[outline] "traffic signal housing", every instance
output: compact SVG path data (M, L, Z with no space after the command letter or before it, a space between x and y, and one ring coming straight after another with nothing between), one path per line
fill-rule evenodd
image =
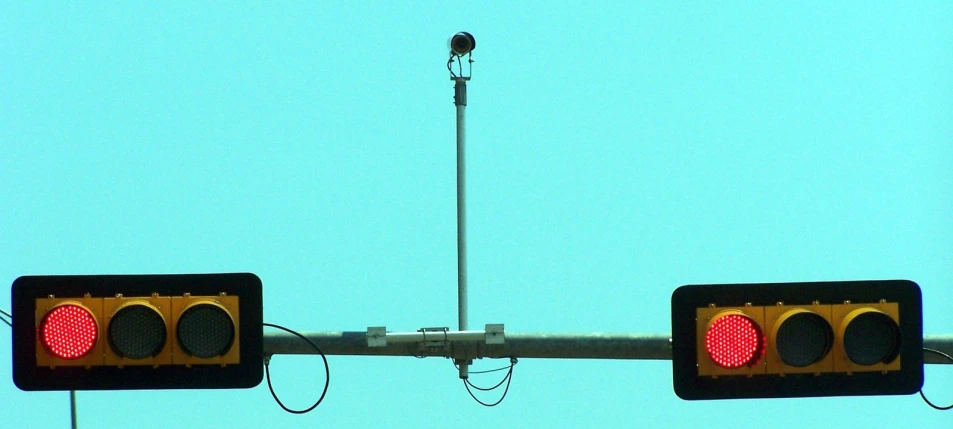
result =
M20 277L13 284L13 382L22 390L70 390L244 388L257 386L262 381L262 286L259 277L248 273L222 274L35 276Z
M917 392L923 384L922 301L919 285L906 280L829 282L699 285L681 286L672 295L673 386L677 395L686 400L713 399L908 394Z

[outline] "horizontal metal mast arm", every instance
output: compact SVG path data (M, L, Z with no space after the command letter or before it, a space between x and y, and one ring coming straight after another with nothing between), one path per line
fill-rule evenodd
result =
M420 347L414 343L390 343L382 347L368 347L366 332L346 331L342 332L320 332L303 334L321 348L326 355L409 356L428 356L467 359L506 357L529 358L600 359L631 359L668 360L672 358L669 334L608 334L598 333L576 334L526 333L505 333L504 343L500 345L489 345L482 341L453 342L444 346L431 346ZM283 333L266 333L264 337L264 354L317 354L314 348L294 335ZM932 335L924 337L924 347L953 355L953 335ZM938 354L926 352L923 357L927 364L948 364L953 363Z
M953 335L929 335L924 336L923 347L939 351L951 356L953 356ZM931 364L953 364L949 359L931 352L924 352L924 362Z
M670 334L619 334L597 333L574 334L530 333L506 333L503 346L494 348L486 347L481 357L553 358L574 359L636 359L671 360Z

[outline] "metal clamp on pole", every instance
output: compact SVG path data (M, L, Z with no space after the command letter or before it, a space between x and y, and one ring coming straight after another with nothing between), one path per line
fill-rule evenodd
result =
M386 347L387 343L386 331L386 327L369 327L367 330L367 345L369 348L376 347Z
M500 345L504 344L504 324L485 324L485 341L487 345Z

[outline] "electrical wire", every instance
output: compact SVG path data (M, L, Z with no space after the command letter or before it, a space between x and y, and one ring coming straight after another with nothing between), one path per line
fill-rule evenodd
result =
M451 78L454 78L459 77L454 72L452 68L452 66L455 55L451 50L450 56L447 63L447 68L451 75Z
M935 409L943 411L953 409L953 404L944 407L938 406L929 401L926 397L920 388L919 393L922 399L930 406ZM926 352L930 352L941 356L953 362L953 356L938 350L927 348L922 348Z
M501 371L510 369L512 367L510 366L505 366L507 367L502 367L494 369L489 370L477 371L468 371L469 374L483 374Z
M471 370L467 372L470 374L482 374L495 372L507 370L511 368L511 366L508 366L510 365L490 370L474 371ZM459 366L455 363L454 362L454 367L458 370L459 370Z
M0 314L7 317L0 317L0 321L2 321L8 325L12 328L12 315L4 310L0 308ZM7 320L8 317L11 320Z
M413 349L413 345L412 344L408 346L408 353L412 356L419 359L423 359L427 357L427 356L422 355L418 355Z
M451 51L447 64L448 71L450 72L451 78L461 78L465 77L462 72L462 56L457 55ZM472 52L467 54L470 75L472 78L472 64L474 61L472 58ZM452 66L455 59L458 66L458 70L459 74L454 72ZM466 77L468 79L470 77Z
M486 388L480 387L475 385L467 379L464 379L469 387L482 391L486 391L487 392L492 391L498 388L505 382L509 379L510 373L508 373L501 381L492 387Z
M323 361L325 369L325 377L326 379L323 390L319 398L313 405L306 409L302 410L294 410L290 409L283 404L277 396L273 388L270 378L269 364L271 356L265 356L264 361L265 370L268 387L274 399L283 410L293 414L304 414L310 412L320 404L324 399L329 387L330 376L328 362L326 357L322 350L313 342L309 339L301 334L288 328L279 325L268 323L263 323L263 326L270 327L282 330L292 334L304 340L317 350Z
M490 388L483 388L473 385L468 379L464 379L463 381L468 393L478 403L487 407L492 407L501 403L505 398L509 389L513 374L513 368L518 361L515 357L511 357L507 373L503 379L496 385ZM506 385L502 396L495 402L491 404L483 402L475 396L471 388L483 391L491 391L500 387L505 381Z

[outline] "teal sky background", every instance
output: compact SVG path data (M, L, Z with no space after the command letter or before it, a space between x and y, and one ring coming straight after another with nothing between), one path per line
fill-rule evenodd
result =
M683 284L905 278L923 287L925 334L953 334L953 6L952 2L330 2L206 3L202 2L44 3L9 1L0 8L0 281L28 274L256 272L264 282L264 320L302 331L362 331L373 325L399 331L456 324L455 157L453 88L445 66L449 36L469 30L478 39L467 110L470 324L504 323L508 332L670 332L670 293ZM284 413L262 385L251 390L78 392L80 427L396 427L723 427L741 424L774 427L950 427L953 414L933 411L916 396L682 402L672 391L670 361L520 360L506 401L487 410L469 398L449 360L330 356L331 386L324 404L304 417ZM0 415L5 428L69 427L68 393L21 392L12 384L9 329L1 329L0 339ZM275 356L272 380L285 404L302 409L317 399L324 373L316 356ZM953 367L927 364L925 390L936 403L953 403ZM496 384L498 373L472 379L482 385ZM483 359L473 369L492 369L504 363ZM0 288L0 305L9 310L9 288Z

